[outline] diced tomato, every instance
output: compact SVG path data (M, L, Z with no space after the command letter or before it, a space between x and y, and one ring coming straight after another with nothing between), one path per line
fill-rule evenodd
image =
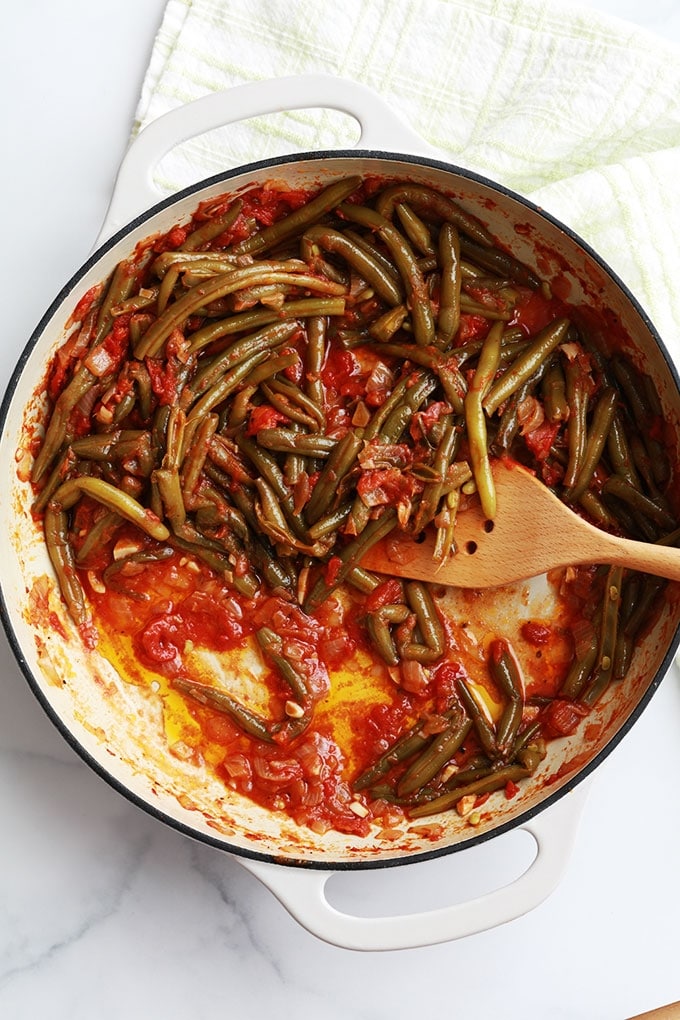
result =
M94 301L101 291L101 284L96 284L85 293L78 302L73 312L70 317L70 321L75 322L82 322L89 311Z
M255 436L262 429L269 428L273 428L283 423L289 422L287 416L268 404L263 404L252 408L249 414L246 432L247 436Z
M587 713L587 708L577 703L562 699L553 699L541 712L542 729L546 737L563 737L574 733L582 719Z
M486 317L479 315L464 313L460 317L460 322L456 340L457 345L461 345L473 340L485 337L489 329L489 321Z
M506 799L510 800L514 798L519 792L519 787L513 780L508 780L505 786L504 790Z
M388 468L363 471L357 483L357 491L363 502L370 507L386 505L395 505L412 498L415 492L415 480L413 476L406 474L397 468Z
M546 646L549 642L552 635L552 631L550 627L535 621L525 621L521 627L521 633L524 639L530 644L537 647Z
M343 563L342 559L337 556L331 556L325 567L324 574L325 581L328 586L333 586L336 582Z
M404 599L402 584L397 578L389 578L377 586L368 596L366 602L366 608L367 612L373 612L384 606L401 603Z
M158 254L168 251L175 250L183 245L189 233L189 228L177 225L169 231L155 242L153 246L153 251Z
M365 381L358 359L352 352L333 348L329 354L322 370L322 379L328 390L332 391L339 397L352 397L364 395Z
M565 306L558 297L547 298L540 290L528 290L520 294L516 307L517 311L513 320L513 325L518 325L531 337L547 326L556 319L562 317L565 313Z
M178 375L179 363L173 359L159 359L147 357L144 361L150 377L152 390L162 406L171 406L176 402L177 396Z
M547 458L553 445L560 428L560 422L554 423L546 421L536 428L524 435L524 440L531 453L535 456L537 460L542 461Z

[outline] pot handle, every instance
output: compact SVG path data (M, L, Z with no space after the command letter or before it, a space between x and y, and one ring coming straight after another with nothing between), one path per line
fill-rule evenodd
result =
M515 919L535 908L553 892L562 876L571 854L588 784L583 781L577 788L564 796L548 810L521 825L520 829L529 832L537 844L536 856L527 870L510 884L470 901L426 912L388 917L358 917L343 913L330 904L325 894L325 885L335 872L300 869L238 857L240 864L261 881L300 924L311 933L324 941L341 948L363 951L382 951L424 947L451 941L488 930Z
M130 221L135 215L159 202L164 196L154 184L153 172L160 160L172 149L186 140L223 126L264 114L308 108L332 109L349 114L358 122L361 132L356 144L365 149L436 156L437 152L405 124L375 92L361 83L325 74L309 74L249 83L207 95L170 111L150 123L132 140L119 168L112 197L97 242L97 246Z

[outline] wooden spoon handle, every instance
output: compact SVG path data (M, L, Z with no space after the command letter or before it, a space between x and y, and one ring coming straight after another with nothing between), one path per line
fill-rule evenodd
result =
M628 568L641 571L672 580L680 580L680 549L648 543L619 538L601 533L601 560Z

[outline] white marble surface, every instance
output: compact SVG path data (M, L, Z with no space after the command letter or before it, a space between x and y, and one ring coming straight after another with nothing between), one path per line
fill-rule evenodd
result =
M568 870L553 896L527 916L494 930L446 945L400 953L358 954L331 947L307 934L257 881L227 855L191 842L140 812L91 773L58 735L37 704L0 636L0 1016L9 1020L121 1020L131 1018L285 1017L363 1020L438 1014L463 1020L536 1017L563 1020L618 1020L680 998L679 942L680 870L676 853L680 839L680 686L677 672L669 674L639 722L595 775ZM101 222L163 6L162 0L27 0L5 7L0 41L0 92L3 98L3 158L0 163L4 242L0 247L3 327L0 348L1 388L42 311L85 256ZM529 859L527 837L513 836L431 864L339 878L334 882L339 905L378 913L453 902L515 875ZM680 15L677 0L597 0L591 7L623 17L680 43Z

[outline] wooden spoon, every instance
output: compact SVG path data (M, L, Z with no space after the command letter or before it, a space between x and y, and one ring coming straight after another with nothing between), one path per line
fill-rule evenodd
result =
M624 539L608 534L585 521L564 504L539 480L514 462L496 461L492 467L497 495L497 512L494 521L487 520L478 505L459 513L455 529L457 549L441 566L434 561L434 536L428 532L422 541L417 541L407 534L395 531L370 549L362 558L361 565L375 571L401 577L431 581L466 588L491 588L536 576L555 568L579 564L610 563L680 581L680 549Z

